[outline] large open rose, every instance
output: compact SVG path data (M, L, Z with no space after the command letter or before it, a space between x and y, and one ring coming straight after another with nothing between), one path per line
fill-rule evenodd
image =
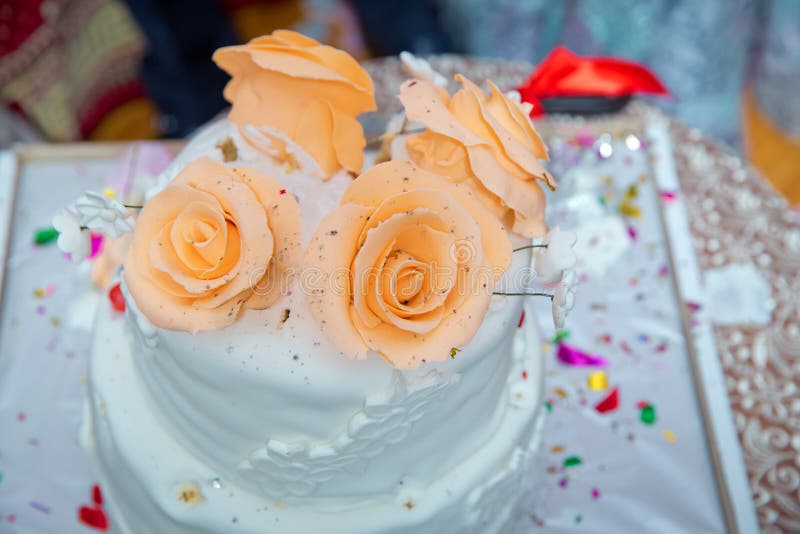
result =
M310 295L312 312L329 338L349 357L364 358L370 348L379 353L396 368L406 369L418 367L421 363L446 360L452 348L464 345L474 336L488 308L494 284L510 263L511 245L505 229L467 188L424 170L407 161L390 161L371 168L354 181L345 192L338 208L323 219L312 238L305 255L304 284Z
M169 185L145 204L136 222L133 240L124 264L124 279L137 306L155 326L172 330L198 331L221 328L233 322L243 306L258 309L266 308L276 300L287 283L284 278L295 272L301 256L299 208L294 198L277 182L247 168L230 168L205 156L187 165Z
M410 159L423 168L467 185L478 195L487 207L515 232L527 237L540 237L548 230L544 220L545 199L538 180L553 187L552 179L539 160L548 158L546 148L527 116L518 103L510 99L489 81L491 96L462 76L457 74L456 78L463 87L451 97L443 90L426 81L412 80L405 82L401 88L400 97L409 120L422 123L427 129L422 133L407 137L406 146Z
M267 127L256 135L248 135L248 127L241 130L244 137L260 148L262 135L280 152L281 134L299 145L318 162L326 178L342 167L356 173L362 169L365 140L361 126L355 118L358 114L375 109L373 83L366 71L348 54L291 31L279 30L270 35L257 38L244 45L219 48L212 59L233 77L224 90L224 96L233 105L228 119L241 126Z

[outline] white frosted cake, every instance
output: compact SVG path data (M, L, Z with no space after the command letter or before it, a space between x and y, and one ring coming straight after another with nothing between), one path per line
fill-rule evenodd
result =
M119 277L127 308L124 315L102 307L96 320L90 370L90 400L83 440L97 462L113 529L125 533L268 532L500 532L510 526L520 499L533 484L531 465L540 438L542 363L535 321L524 321L524 298L500 294L529 275L531 238L545 237L543 197L537 183L551 180L538 161L547 155L527 116L528 108L493 88L491 96L468 82L452 98L422 74L399 89L412 128L395 129L385 139L395 145L395 160L375 165L354 115L374 107L370 77L347 55L291 32L279 32L242 46L219 50L214 59L234 77L225 92L233 107L229 117L199 131L150 192L136 219L132 242Z

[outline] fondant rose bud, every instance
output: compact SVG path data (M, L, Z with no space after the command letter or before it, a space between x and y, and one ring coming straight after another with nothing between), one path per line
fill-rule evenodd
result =
M400 369L416 368L423 363L448 360L452 348L466 345L477 331L488 308L495 282L510 264L511 246L505 229L467 188L424 170L407 161L390 161L371 168L354 181L344 193L340 206L320 223L306 251L304 273L314 273L303 282L309 294L312 312L322 329L345 355L364 359L370 349L376 351L393 366Z
M279 30L270 35L257 38L244 45L224 47L214 52L213 61L233 77L224 90L224 97L233 105L228 120L238 125L244 138L271 155L284 154L288 158L286 140L297 144L316 160L325 178L342 168L358 174L363 166L363 150L366 143L361 126L355 118L358 114L375 109L373 82L365 70L346 52L321 44L312 39L291 31ZM258 129L258 136L248 134L250 126ZM271 144L263 147L262 136Z
M521 105L510 99L489 81L490 96L460 74L456 78L463 87L450 98L445 91L428 81L414 80L403 83L399 96L409 120L422 123L427 129L422 133L407 137L406 146L410 159L419 166L470 187L491 211L516 233L528 237L541 237L548 230L544 220L545 198L539 183L554 187L552 178L539 160L548 160L546 148Z
M191 163L164 189L147 202L138 216L132 242L124 264L124 281L137 306L155 327L193 332L224 327L235 321L242 307L262 309L273 303L294 273L301 257L299 209L295 200L279 183L249 168L230 168L205 156Z
M75 203L75 210L81 218L82 226L99 232L113 238L118 238L123 234L132 231L134 224L133 217L128 213L127 208L117 201L100 193L92 191L86 191Z
M91 238L90 231L81 225L81 219L79 215L73 211L73 208L65 208L52 218L52 222L53 226L59 233L57 242L58 248L69 255L74 263L79 263L87 257L88 257L91 251Z
M577 286L577 276L574 270L570 270L563 274L563 276L556 289L552 301L552 313L554 324L557 329L563 328L567 316L574 306L575 295Z
M576 234L571 231L561 230L557 227L549 229L543 240L542 246L535 249L535 273L545 281L560 280L563 272L574 267L576 263L576 257L573 247L577 240Z

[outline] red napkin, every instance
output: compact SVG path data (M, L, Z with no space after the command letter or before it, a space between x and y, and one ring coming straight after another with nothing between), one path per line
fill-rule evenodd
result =
M629 96L636 93L645 93L664 96L669 95L669 91L649 69L640 63L611 57L581 57L560 44L538 65L525 83L517 89L523 101L535 104L530 115L538 115L544 112L540 99L559 97L597 96L610 97Z

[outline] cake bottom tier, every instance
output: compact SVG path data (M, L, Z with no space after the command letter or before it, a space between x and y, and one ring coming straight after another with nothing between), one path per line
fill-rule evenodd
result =
M444 476L422 488L410 482L391 499L368 501L358 505L287 505L253 493L218 478L213 469L195 457L168 432L138 375L124 319L98 318L90 374L90 398L81 438L88 452L94 456L114 530L126 533L272 532L383 533L501 532L510 525L521 497L533 484L531 466L540 440L542 416L541 406L542 366L537 327L526 325L515 333L513 364L504 401L510 403L498 428L474 454ZM387 473L387 476L402 477L402 473Z

